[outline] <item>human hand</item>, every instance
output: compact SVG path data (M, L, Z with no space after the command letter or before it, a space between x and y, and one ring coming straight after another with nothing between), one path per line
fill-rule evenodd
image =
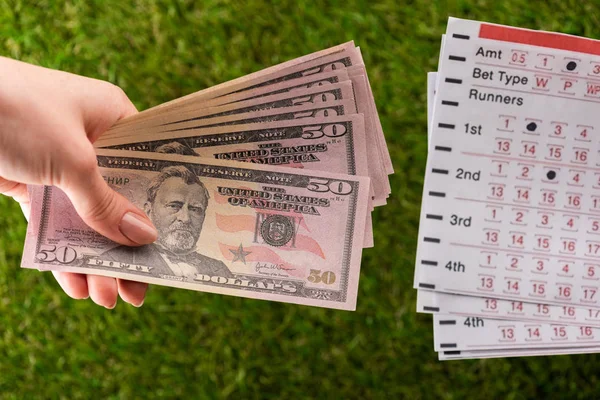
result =
M147 244L155 241L157 237L156 229L144 213L122 196L110 189L99 172L92 143L115 122L138 111L120 88L107 82L40 67L6 58L0 57L0 106L0 193L12 197L19 202L27 219L29 214L29 199L26 184L53 185L65 192L84 222L101 234L116 242L131 246ZM107 308L115 308L118 293L124 301L139 307L143 302L148 284L99 276L60 272L52 272L65 293L76 299L91 297L94 302Z

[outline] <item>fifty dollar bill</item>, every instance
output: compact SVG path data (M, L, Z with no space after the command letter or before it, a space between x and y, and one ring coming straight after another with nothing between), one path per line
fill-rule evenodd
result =
M159 231L159 240L154 244L135 248L120 246L94 232L83 223L64 194L52 186L32 191L32 219L25 246L21 267L101 275L194 290L348 310L355 309L363 238L369 198L369 179L365 177L268 167L245 163L235 163L169 154L160 154L98 149L98 161L102 174L111 186L146 211Z

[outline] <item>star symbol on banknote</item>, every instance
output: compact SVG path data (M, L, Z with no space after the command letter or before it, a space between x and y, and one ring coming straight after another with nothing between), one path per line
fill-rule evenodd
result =
M251 252L245 251L242 246L241 242L237 250L229 250L234 256L234 258L232 262L241 261L246 265L246 261L245 257L250 254L251 254Z

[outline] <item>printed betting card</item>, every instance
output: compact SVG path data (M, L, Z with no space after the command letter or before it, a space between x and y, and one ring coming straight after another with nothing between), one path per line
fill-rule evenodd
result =
M450 18L442 51L430 130L431 140L425 181L415 279L415 288L473 296L563 305L578 305L587 308L600 308L600 139L600 42L556 33L534 31Z

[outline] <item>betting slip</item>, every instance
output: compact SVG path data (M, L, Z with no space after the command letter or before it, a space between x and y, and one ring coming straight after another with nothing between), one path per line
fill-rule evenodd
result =
M600 105L600 41L557 33L536 31L481 22L450 18L440 54L438 72L428 74L429 150L423 195L414 284L418 291L418 312L434 313L435 346L442 359L554 354L593 352L599 349L600 305L600 121L595 111ZM502 329L512 329L513 339L501 336Z

